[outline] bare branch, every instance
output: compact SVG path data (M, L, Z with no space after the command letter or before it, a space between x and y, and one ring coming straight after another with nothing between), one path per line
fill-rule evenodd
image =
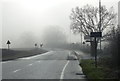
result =
M116 15L111 7L110 11L107 10L105 6L102 6L101 9L101 30L99 30L99 23L100 25L99 16L99 9L97 7L89 6L91 5L87 5L85 6L82 8L77 7L74 9L72 9L72 14L71 12L70 18L72 22L71 23L71 27L73 30L73 31L77 32L81 33L80 32L84 33L84 35L89 35L91 31L92 32L95 32L102 31L102 32L107 28L113 25L115 23L112 21L116 19Z

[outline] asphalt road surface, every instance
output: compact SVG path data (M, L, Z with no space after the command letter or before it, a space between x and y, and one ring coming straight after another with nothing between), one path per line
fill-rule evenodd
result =
M15 60L10 61L2 62L2 79L85 79L85 76L83 74L82 69L79 65L79 61L74 59L76 59L76 58L74 54L71 53L73 52L67 51L52 51L42 54L30 57L22 58Z

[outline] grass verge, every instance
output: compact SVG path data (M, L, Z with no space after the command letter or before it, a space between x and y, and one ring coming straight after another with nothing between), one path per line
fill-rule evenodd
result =
M85 75L86 75L88 79L103 79L105 74L104 73L102 68L101 67L95 68L94 61L95 60L87 59L85 60L81 60L81 66Z
M24 50L12 50L2 49L2 61L14 60L19 58L32 56L40 54L47 52L47 51L42 49L38 49Z
M91 81L92 78L94 81L104 80L107 79L111 80L109 79L113 80L114 78L114 80L119 79L117 74L113 72L115 72L115 70L111 68L106 66L108 64L104 65L101 61L98 62L98 66L96 69L95 66L94 60L90 59L82 59L81 62L81 66L84 74L86 75L87 79Z

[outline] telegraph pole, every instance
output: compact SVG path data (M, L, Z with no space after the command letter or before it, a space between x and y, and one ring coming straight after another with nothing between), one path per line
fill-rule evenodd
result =
M99 32L101 32L101 0L99 0ZM101 49L101 37L100 39L100 51Z
M70 43L69 47L71 50L71 28L70 31L70 37L69 41Z
M82 44L82 26L81 28L81 46Z

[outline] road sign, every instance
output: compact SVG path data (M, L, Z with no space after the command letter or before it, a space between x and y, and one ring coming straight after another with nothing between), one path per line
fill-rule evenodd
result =
M86 42L92 42L94 41L86 40Z
M11 44L9 40L8 39L7 44Z
M102 37L102 32L91 32L90 35L90 37Z
M40 46L41 48L43 45L43 43L41 43Z
M10 44L12 43L8 40L7 42L8 46L8 51L10 47L9 48L9 44Z
M85 44L85 42L82 43Z

